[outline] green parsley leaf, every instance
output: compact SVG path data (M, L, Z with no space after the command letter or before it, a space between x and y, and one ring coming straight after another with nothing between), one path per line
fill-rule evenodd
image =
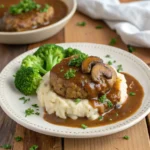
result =
M117 113L114 114L118 117L120 115Z
M114 60L113 63L116 63L116 60Z
M111 108L113 107L113 103L109 100L107 98L107 105L110 109Z
M86 22L79 22L78 21L77 26L86 26Z
M101 25L99 25L94 28L98 29L102 29L104 27Z
M43 8L39 11L41 12L44 13L42 12L47 12L50 6L51 5L45 4L44 8Z
M137 50L133 47L129 45L127 45L128 50L131 54L132 53Z
M107 54L105 57L108 58L112 57L111 56Z
M129 95L131 96L135 96L137 94L134 92L130 92Z
M39 116L41 114L38 112L34 113Z
M11 14L15 15L24 13L34 10L38 10L41 6L42 5L38 4L33 0L21 0L18 4L14 5L11 6L9 10L10 14Z
M82 100L78 98L76 99L75 100L76 105L77 104Z
M15 140L18 142L22 141L23 138L19 136L18 136L14 138L16 139Z
M104 103L107 99L106 94L102 95L99 99L99 102Z
M128 140L129 140L129 136L125 135L123 138L123 139Z
M2 3L0 6L0 8L4 8L5 7Z
M38 149L38 145L35 145L31 146L29 150L34 150Z
M109 45L115 45L117 43L117 39L116 38L112 38L110 42L109 41Z
M100 121L104 120L103 119L103 116L101 116L97 119Z
M68 79L75 77L76 70L70 68L64 75L65 78Z
M26 111L25 109L25 117L29 116L33 114L34 114L34 110L30 108L29 107Z
M38 108L40 107L36 104L32 104L32 107Z
M6 149L11 149L12 146L9 144L5 144L1 146L0 147Z
M81 126L84 130L85 129L89 126L84 125L86 124L81 124Z
M89 55L82 54L78 56L71 59L68 64L69 66L73 66L80 67L82 63L88 56Z
M30 98L21 97L20 99L19 97L19 100L23 100L24 102L24 104L28 102L29 100L30 102Z
M109 62L106 64L111 65L113 64L112 61L107 61Z
M112 108L113 107L113 103L108 99L107 98L106 94L102 95L99 99L99 102L103 103L107 103L108 108Z
M61 69L60 72L63 72L64 70L65 69Z
M122 65L118 65L117 68L117 72L119 72L123 71L123 69Z

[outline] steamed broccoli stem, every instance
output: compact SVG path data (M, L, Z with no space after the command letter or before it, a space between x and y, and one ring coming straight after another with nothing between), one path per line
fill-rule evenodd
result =
M40 73L45 74L48 72L43 68L44 62L40 57L37 57L33 55L29 55L25 57L22 62L22 66L27 67L31 67L35 69Z
M46 67L47 72L48 71L52 69L53 67L54 66L58 63L60 62L59 57L55 57L57 56L54 57L53 55L50 54L48 57Z

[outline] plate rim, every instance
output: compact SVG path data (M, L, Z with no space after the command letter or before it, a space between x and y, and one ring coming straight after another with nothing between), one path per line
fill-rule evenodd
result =
M82 136L82 132L77 134L77 133L72 134L68 133L67 134L55 131L54 132L52 131L43 129L37 126L37 127L31 125L26 122L28 121L24 122L18 119L12 114L10 112L5 106L2 102L2 98L5 98L3 97L2 96L2 90L0 90L0 105L4 112L11 118L16 122L21 125L27 128L32 130L43 134L55 136L59 137L76 138L88 138L104 136L115 133L119 132L128 128L134 125L140 121L150 112L150 108L149 108L141 115L139 117L128 124L121 126L120 127L116 129L116 128L111 130L111 132L105 132L102 134L101 132L96 133L88 134L84 133ZM75 45L73 46L82 45L86 45L89 46L90 44L93 49L95 45L97 47L106 47L108 50L108 48L113 49L116 51L118 51L122 52L126 55L130 57L132 57L138 61L139 61L139 63L145 67L146 67L147 71L145 72L149 72L150 70L150 69L146 64L146 63L136 56L119 48L113 47L107 45L99 44L89 43L76 42L72 43L62 43L56 44L62 46L68 45L67 46ZM38 47L33 49L32 49L29 51L23 53L15 58L6 65L3 69L0 74L0 81L2 78L3 73L8 67L8 66L15 62L18 58L23 56L26 54L30 54L34 52ZM149 78L150 78L150 75L147 74ZM2 88L0 85L0 89ZM114 122L113 126L115 124ZM97 128L96 126L95 128Z

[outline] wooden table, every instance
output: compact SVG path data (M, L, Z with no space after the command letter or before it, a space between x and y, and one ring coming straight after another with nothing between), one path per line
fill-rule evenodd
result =
M16 123L12 120L3 112L0 107L0 145L7 144L11 144L13 150L29 150L30 147L35 144L39 146L39 150L150 150L150 138L149 140L150 130L150 115L134 126L124 131L108 136L98 138L88 139L75 139L59 138L45 135L34 132L23 127ZM108 44L111 38L117 38L117 43L115 46L123 49L127 51L127 46L123 43L118 35L114 31L110 30L104 22L100 21L95 21L77 12L71 20L63 30L53 37L49 39L36 44L15 46L13 45L4 45L0 44L0 70L2 70L7 63L15 57L22 53L35 47L37 47L45 43L53 43L74 42L87 42L103 44L109 45ZM136 52L132 53L142 59L146 63L150 66L150 49L142 48L136 48ZM88 24L84 27L76 26L76 22L84 21ZM23 137L23 141L17 143L13 138L17 136ZM125 135L127 135L131 138L128 141L121 138ZM104 28L99 30L94 27L101 24ZM1 147L0 150L4 150Z

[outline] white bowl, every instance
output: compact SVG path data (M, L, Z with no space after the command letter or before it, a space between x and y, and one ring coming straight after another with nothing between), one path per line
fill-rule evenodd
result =
M67 5L68 9L68 15L59 21L51 25L37 29L33 30L26 31L20 32L0 32L0 43L7 44L28 44L38 42L46 39L50 37L51 37L56 34L61 30L64 28L64 27L74 14L76 10L77 6L77 4L76 0L61 0Z

